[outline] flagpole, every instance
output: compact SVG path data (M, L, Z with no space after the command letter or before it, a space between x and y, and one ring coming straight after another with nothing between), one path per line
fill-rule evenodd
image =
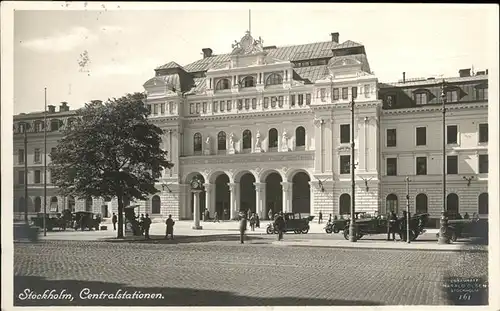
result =
M46 221L47 215L47 160L47 129L46 131L47 125L47 88L44 88L44 99L45 97L44 104L44 213L43 222L44 236L48 235L47 234Z

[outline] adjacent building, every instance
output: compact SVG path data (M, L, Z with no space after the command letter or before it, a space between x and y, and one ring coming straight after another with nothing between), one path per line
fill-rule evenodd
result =
M472 73L466 70L460 72L460 77L440 79L404 79L396 83L380 83L370 68L364 45L348 40L340 44L338 33L332 33L329 41L282 47L266 46L248 32L232 45L232 53L214 54L211 48L202 49L204 58L183 66L172 61L155 69L155 75L144 84L151 121L164 129L163 145L175 167L165 172L157 187L160 192L141 204L140 213L147 212L155 218L162 218L169 214L178 219L193 218L193 199L189 184L195 176L203 183L204 191L201 196L201 207L222 218L234 218L240 210L251 210L266 218L269 210L313 214L348 214L351 206L351 127L354 127L356 196L356 210L385 213L389 210L400 212L406 208L406 176L410 178L410 208L412 212L428 212L436 219L442 210L442 92L444 79L447 114L446 130L448 194L447 206L450 211L487 214L488 142L487 108L488 72ZM14 116L15 176L15 211L24 208L23 183L28 182L30 196L27 203L29 211L39 210L41 194L40 150L43 146L43 113ZM49 173L48 204L55 210L68 208L98 212L108 215L118 207L115 201L105 202L98 198L63 198L51 187ZM71 120L73 114L64 102L58 113L53 106L48 112L48 150L56 144L62 127ZM23 131L22 122L30 122L28 151L29 176L27 182L22 176ZM351 119L351 104L354 100L354 125Z

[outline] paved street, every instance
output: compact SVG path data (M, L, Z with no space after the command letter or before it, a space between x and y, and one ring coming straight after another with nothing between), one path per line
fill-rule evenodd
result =
M270 305L274 306L321 305L372 305L423 304L427 305L480 303L481 298L487 297L487 292L473 293L471 301L459 301L448 294L450 284L456 277L469 278L485 278L487 274L487 253L396 250L338 249L311 247L298 247L272 244L273 239L264 235L253 237L243 245L238 244L236 235L228 235L221 241L199 237L180 238L175 241L158 241L154 243L118 241L114 242L92 241L42 241L38 243L16 243L14 261L15 287L15 305L145 305L187 305L196 306L219 305ZM79 295L83 288L90 288L93 293L115 294L118 290L146 294L161 293L160 299L137 299L133 300L115 299L80 299ZM19 296L27 287L40 294L49 288L59 292L63 289L72 294L74 301L62 300L20 300Z

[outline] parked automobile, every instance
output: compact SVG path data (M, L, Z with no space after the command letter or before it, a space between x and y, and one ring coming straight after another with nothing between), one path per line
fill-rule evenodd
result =
M388 218L380 215L372 218L366 218L358 219L355 224L357 228L357 239L361 239L365 235L382 234L387 233L388 227ZM411 216L410 221L410 239L414 240L420 235L425 232L424 227L428 220L429 214L424 213L422 214L416 214ZM405 224L404 217L399 217L398 220L401 225L398 231L401 238L404 239L406 235L406 228ZM350 220L347 220L343 233L345 239L349 239L349 226Z
M66 230L67 225L66 221L62 218L60 213L46 213L48 214L41 213L37 213L37 217L32 217L31 220L32 225L36 227L43 228L44 226L44 216L45 218L45 224L47 231L51 231L55 228L58 228L60 230Z
M86 229L90 230L95 229L95 230L99 230L99 226L102 220L99 214L95 214L91 212L80 211L74 213L75 225L74 229L76 230L81 229L82 231Z
M462 238L481 238L486 239L488 236L488 218L479 219L481 218L473 218L471 219L456 219L448 220L448 227L447 234L450 240L454 242ZM439 233L435 235L438 237Z
M331 222L328 222L324 228L325 232L329 234L333 232L334 233L338 233L345 228L348 219L344 218L340 218L342 219L335 219ZM371 217L370 215L365 212L355 212L355 215L356 219L362 219Z
M284 232L288 232L292 231L297 234L307 234L310 228L309 223L311 221L314 219L314 216L310 216L302 218L300 213L284 213L283 215L285 222L285 227ZM274 221L268 225L266 230L267 234L277 233L278 231L276 228Z

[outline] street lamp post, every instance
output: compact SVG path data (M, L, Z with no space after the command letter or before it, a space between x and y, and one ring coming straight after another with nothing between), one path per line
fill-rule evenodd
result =
M355 156L354 127L355 107L354 95L351 102L351 162L350 160L351 166L351 184L352 188L351 201L351 213L349 225L349 242L357 242L357 237L355 227L355 166L354 162Z
M44 145L44 211L43 224L44 236L48 235L47 234L46 221L47 215L47 129L46 131L47 125L47 88L45 88L44 91Z
M410 204L409 185L410 181L409 177L407 177L405 178L406 182L407 192L406 196L407 204L406 208L407 214L406 225L407 223L406 230L406 237L407 243L410 243L411 238L410 237Z
M24 131L24 160L23 158L24 166L24 215L24 219L26 224L28 224L28 176L27 155L28 151L27 148L28 144L27 133L27 129L26 122L23 126Z
M443 79L441 92L442 106L442 158L442 197L443 201L442 202L443 206L442 210L442 214L440 218L440 227L438 239L438 244L449 244L450 242L447 233L448 230L447 225L448 227L447 221L448 223L446 208L446 106L445 108L446 100L446 83Z

